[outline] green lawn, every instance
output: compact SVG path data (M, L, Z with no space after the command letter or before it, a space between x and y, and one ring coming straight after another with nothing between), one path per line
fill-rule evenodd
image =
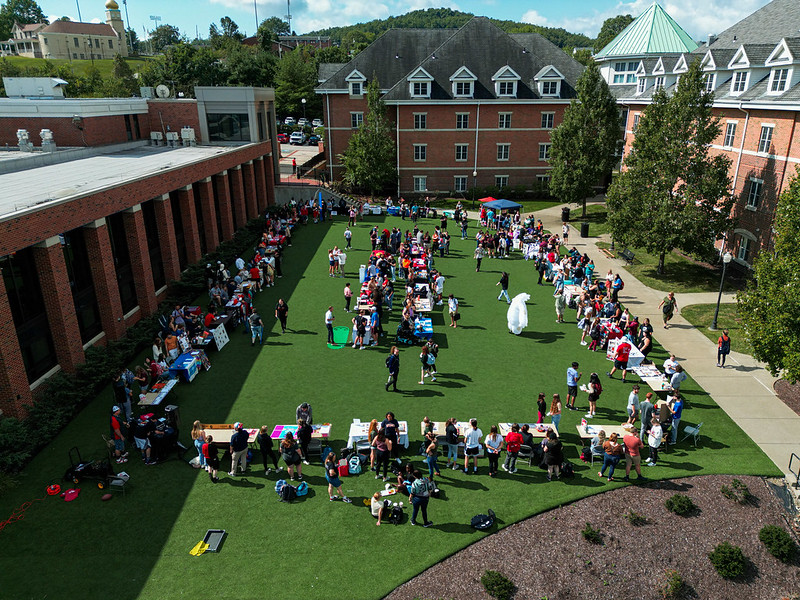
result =
M717 292L720 284L720 271L689 259L675 252L668 253L665 258L664 274L657 274L658 256L650 254L640 249L632 248L635 255L634 263L625 267L629 272L646 285L652 288L664 291L673 291L677 293ZM744 288L745 280L740 276L734 273L729 268L725 281L725 290L736 290ZM603 242L598 242L598 248L609 248L610 244ZM615 252L617 256L624 249L617 244Z
M711 331L709 328L713 320L716 304L698 304L681 308L681 315L702 333L716 344L723 329L728 329L731 340L731 346L733 351L745 354L752 355L753 351L752 347L744 333L737 311L737 304L721 304L717 322L717 331Z
M581 216L582 211L581 207L573 208L570 216L573 226L580 229L580 222L586 222L590 223L589 232L590 237L599 237L610 232L610 230L606 223L607 215L607 208L605 203L589 203L587 206L587 214L585 218Z
M44 59L16 56L6 57L9 62L23 68L30 67L38 67L42 65L47 61L57 66L65 65L71 68L76 75L85 75L88 68L93 64L99 71L103 77L110 77L113 67L113 59L79 60L57 59ZM125 58L134 73L151 58L137 57L135 58Z
M447 198L438 198L431 204L438 209L442 209L451 210L455 208L456 204L460 201L465 208L470 211L479 211L482 205L476 197L474 204L471 197L468 193L465 197ZM522 205L521 214L526 215L532 213L561 204L560 202L553 200L512 200Z
M302 597L307 600L378 599L413 576L484 536L468 527L471 517L492 507L502 528L529 516L625 484L599 481L593 469L578 460L579 439L575 428L584 412L566 412L561 424L566 456L577 466L575 479L548 483L541 469L523 466L518 474L489 479L484 473L476 476L445 470L440 483L445 498L430 501L431 528L383 525L378 531L362 501L383 486L368 473L344 481L353 505L328 502L322 467L316 464L304 470L312 491L306 499L290 505L279 503L274 490L276 475L265 477L258 458L251 476L212 484L206 475L176 460L148 468L135 458L124 467L132 475L127 496L101 503L99 490L87 481L75 503L44 496L45 486L60 479L68 465L67 450L78 444L85 456L102 456L112 395L109 389L90 405L21 473L19 485L0 499L1 518L32 499L24 519L5 525L0 552L3 598L106 598L111 588L115 600L214 596L220 598ZM420 421L425 414L436 420L477 417L484 432L501 420L535 421L537 392L566 394L565 370L576 359L585 375L609 369L604 355L581 348L573 314L565 325L556 325L550 288L536 286L533 265L518 258L485 260L482 272L476 274L471 256L474 242L453 237L451 257L436 260L447 279L444 291L460 297L463 317L457 330L444 326L446 315L438 307L433 316L436 339L441 346L438 382L419 386L417 349L401 349L400 394L384 392L386 341L379 348L330 350L325 345L324 310L332 303L340 323L350 323L342 308L342 280L327 277L326 249L343 241L344 221L299 229L286 256L284 278L256 298L269 334L264 346L251 348L247 336L235 331L228 347L209 356L213 367L190 384L180 384L169 401L180 406L183 443L191 447L188 430L195 419L213 423L243 421L247 427L293 422L295 406L305 400L312 403L316 422L333 422L334 449L343 447L352 418L368 420L391 410L410 424L411 444L406 456L414 459ZM648 475L659 479L713 473L779 475L779 470L691 379L682 386L691 403L681 425L705 422L702 440L697 449L685 443L670 451ZM501 270L510 272L510 293L530 293L529 326L519 338L507 333L505 304L496 301ZM598 408L598 422L621 423L629 387L604 378L605 390ZM352 276L367 259L367 231L375 223L384 225L384 217L374 217L355 228L355 250L348 253L348 271ZM229 534L221 553L194 557L188 553L209 528L225 528ZM280 335L271 313L279 295L288 300L290 333ZM656 347L652 358L663 361L666 353ZM398 320L394 315L385 328L394 332ZM582 392L577 405L586 409L586 396ZM387 218L386 225L400 224L400 218ZM36 571L28 574L19 557Z

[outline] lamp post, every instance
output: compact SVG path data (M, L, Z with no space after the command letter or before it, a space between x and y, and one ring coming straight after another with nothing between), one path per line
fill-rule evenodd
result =
M305 120L306 116L306 98L302 98L301 101L303 109L303 117Z
M472 173L473 179L472 201L472 205L473 211L475 208L475 204L476 184L477 172L475 169Z
M723 267L720 284L717 302L713 319L710 330L717 330L717 326L719 309L721 300L721 296L723 289L727 265L731 262L732 258L731 252L727 252L722 256L723 263Z

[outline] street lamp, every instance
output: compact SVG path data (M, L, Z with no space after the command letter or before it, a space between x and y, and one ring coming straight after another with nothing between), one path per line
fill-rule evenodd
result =
M475 204L476 184L477 172L475 169L472 173L473 179L472 201L472 205L473 211L475 208Z
M722 256L723 263L723 267L720 284L717 302L713 320L711 325L710 330L717 330L717 325L719 309L721 300L721 296L723 289L727 265L731 262L732 258L731 252L727 252Z
M303 117L305 120L306 116L306 98L302 98L301 101L303 109Z

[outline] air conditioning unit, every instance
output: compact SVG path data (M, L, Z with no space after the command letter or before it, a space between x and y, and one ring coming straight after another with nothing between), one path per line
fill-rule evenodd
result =
M178 132L166 131L166 137L167 145L171 147L178 147L179 136Z
M151 131L150 135L151 145L157 146L161 146L163 141L163 135L161 131Z
M184 146L196 146L196 134L194 129L190 127L183 127L180 133L182 141Z
M56 144L54 140L53 133L50 129L43 129L40 131L40 135L42 142L42 150L46 152L56 152Z
M155 97L155 91L153 87L147 86L141 86L140 89L140 95L142 98L151 99Z
M18 129L16 134L18 141L18 146L21 152L33 152L34 146L29 140L29 134L27 130L23 129Z

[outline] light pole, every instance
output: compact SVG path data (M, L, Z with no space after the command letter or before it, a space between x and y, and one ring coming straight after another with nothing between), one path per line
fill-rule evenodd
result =
M306 119L306 98L302 98L301 101L303 109L303 118Z
M721 296L723 289L727 265L731 262L732 258L731 252L727 252L722 256L723 263L723 267L720 284L717 302L713 320L711 325L710 330L717 330L717 325L719 309L721 300Z
M475 169L472 173L473 179L472 201L472 205L473 211L475 208L475 204L476 184L477 172Z

